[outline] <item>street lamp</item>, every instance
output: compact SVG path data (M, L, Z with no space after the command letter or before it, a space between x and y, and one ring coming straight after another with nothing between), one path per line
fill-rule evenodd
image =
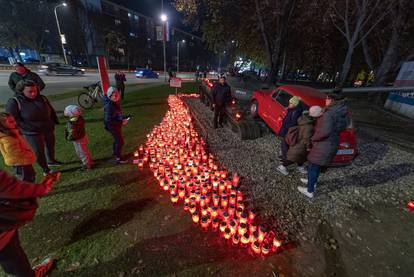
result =
M68 4L64 2L60 4L56 6L55 5L54 12L57 26L60 40L64 57L65 63L66 64L68 63L67 60L66 52L64 46L64 45L66 42L66 40L64 36L61 32L60 26L57 13L57 8L60 7L66 7L67 5Z
M166 83L167 79L166 60L166 25L168 19L166 14L161 14L160 18L163 23L163 51L164 75L164 80Z
M184 43L187 42L183 39L182 41L177 41L177 75L179 71L179 56L180 42Z

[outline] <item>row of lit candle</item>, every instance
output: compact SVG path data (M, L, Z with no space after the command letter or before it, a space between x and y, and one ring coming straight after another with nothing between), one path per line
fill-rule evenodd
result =
M248 248L251 253L265 255L279 250L282 244L280 239L274 231L262 224L258 224L257 211L246 207L245 197L239 186L240 179L237 174L231 175L220 165L212 154L207 152L206 144L196 131L194 127L188 110L180 98L190 96L169 96L168 101L170 108L160 124L154 127L151 133L147 135L147 141L145 145L140 146L134 155L139 168L148 165L159 183L161 189L169 193L172 204L182 203L185 211L189 213L194 224L199 226L205 231L210 230L218 232L221 237L233 244Z

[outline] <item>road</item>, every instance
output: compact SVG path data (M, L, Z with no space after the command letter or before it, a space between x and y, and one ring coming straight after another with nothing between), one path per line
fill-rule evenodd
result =
M46 76L40 75L46 84L46 88L41 93L45 95L50 95L64 93L73 90L77 90L82 89L82 87L93 83L99 80L98 73L87 73L83 76ZM10 97L12 97L13 93L8 86L8 82L9 76L11 72L1 71L0 74L0 105L4 105ZM165 80L161 75L159 79L137 79L133 73L127 73L126 80L127 78L127 84L148 83L154 83L158 82L161 83ZM110 79L112 84L114 81L113 74L110 74Z

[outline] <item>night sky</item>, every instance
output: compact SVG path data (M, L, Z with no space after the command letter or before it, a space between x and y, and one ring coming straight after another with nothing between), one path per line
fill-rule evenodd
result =
M121 5L135 10L145 15L152 16L150 17L158 18L161 13L161 0L110 0L113 2ZM170 20L169 21L174 25L180 28L188 29L183 26L182 22L182 18L181 14L177 12L171 4L172 0L164 0L164 9Z

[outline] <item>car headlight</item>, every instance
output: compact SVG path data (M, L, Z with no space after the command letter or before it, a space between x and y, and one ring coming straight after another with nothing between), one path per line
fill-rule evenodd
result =
M84 72L85 72L85 69L82 68L81 71Z

